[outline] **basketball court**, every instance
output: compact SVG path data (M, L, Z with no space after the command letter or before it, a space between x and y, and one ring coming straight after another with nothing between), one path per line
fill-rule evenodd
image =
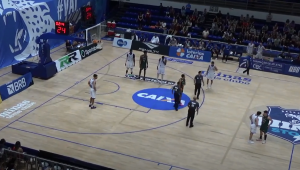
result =
M171 86L167 85L124 78L125 72L125 60L128 50L112 47L110 42L104 42L103 50L60 72L54 77L47 81L34 79L35 84L26 90L4 101L0 106L2 112L25 101L28 108L21 109L21 112L10 118L1 118L0 137L12 143L18 140L25 146L35 149L40 149L71 157L92 163L120 170L218 170L289 169L292 144L284 140L268 135L267 143L256 142L248 145L249 129L249 116L257 111L268 110L267 106L280 106L284 108L300 109L299 90L299 78L251 70L252 77L248 77L236 72L238 63L234 62L224 64L218 59L215 63L221 73L220 80L215 80L212 89L206 90L206 81L199 100L201 107L195 119L193 128L185 127L187 112L187 100L178 112L167 108L172 108L172 101L158 100L159 96L172 96L171 89L168 95L165 90L157 90L157 88L170 89ZM184 91L186 98L192 98L194 89L193 78L199 70L207 71L208 63L195 62L191 64L168 61L164 79L170 81L177 82L181 74L185 74L187 83ZM87 83L94 73L98 74L97 87L96 109L92 110L88 107L89 89ZM156 68L158 60L161 56L149 53L149 67L147 71L147 77L156 78ZM298 170L300 166L300 147L295 145L291 170ZM0 82L5 82L20 77L9 72L10 68L0 70ZM225 74L230 77L236 76L246 81L241 83L222 78ZM64 55L64 49L53 52L52 59L54 60ZM137 98L139 91L157 96ZM137 64L141 52L135 51ZM137 65L134 69L134 74L139 74ZM254 140L259 136L255 133Z

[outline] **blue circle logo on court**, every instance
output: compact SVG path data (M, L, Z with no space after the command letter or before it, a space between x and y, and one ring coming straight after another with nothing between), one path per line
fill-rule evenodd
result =
M153 88L149 89L146 89L136 92L132 97L135 102L140 105L147 108L158 110L174 110L174 96L171 89L157 88ZM183 93L182 96L181 101L181 105L179 105L179 109L185 108L190 100L190 99L187 95Z

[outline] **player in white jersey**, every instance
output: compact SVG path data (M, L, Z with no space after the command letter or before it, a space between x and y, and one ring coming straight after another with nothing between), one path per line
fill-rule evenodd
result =
M265 48L262 44L261 42L257 48L257 53L256 57L260 59L263 59L263 55L262 54L265 49Z
M207 87L208 89L212 87L210 86L212 86L215 75L215 71L218 71L217 67L214 65L214 60L213 62L212 60L211 65L209 65L206 73L207 81ZM211 83L209 87L209 84L209 80L211 80Z
M92 109L93 109L97 108L94 106L94 101L96 97L96 80L98 76L96 75L98 74L94 74L92 80L91 78L89 82L88 83L88 84L90 88L90 95L91 95L89 107Z
M167 61L166 59L163 55L162 58L159 59L157 69L157 82L160 82L158 80L160 74L161 76L161 81L163 81L163 77L165 73L165 65L166 67Z
M252 140L253 134L255 134L257 130L258 125L259 127L258 122L258 116L262 115L261 114L261 112L259 111L255 114L253 114L249 116L249 118L251 122L250 126L250 130L249 143L252 144L255 142Z
M252 57L253 53L254 45L252 41L248 44L247 49L247 51L248 55Z
M125 61L126 70L126 74L125 76L129 75L128 74L128 70L131 69L131 74L133 74L133 68L135 65L135 54L132 53L132 49L131 48L128 54L127 53L126 63Z

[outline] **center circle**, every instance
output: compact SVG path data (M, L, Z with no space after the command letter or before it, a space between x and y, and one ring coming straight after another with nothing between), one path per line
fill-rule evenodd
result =
M149 89L144 89L137 92L133 94L132 98L134 102L141 106L151 109L158 110L174 110L175 99L171 89L159 88L151 88ZM190 99L186 94L182 93L181 102L178 109L180 109L185 108L190 100Z

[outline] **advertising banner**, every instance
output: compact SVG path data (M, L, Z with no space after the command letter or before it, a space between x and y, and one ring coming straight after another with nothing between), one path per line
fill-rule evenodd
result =
M300 66L295 65L285 64L284 73L284 74L292 76L300 77Z
M209 51L203 51L199 50L191 49L176 47L170 47L169 54L167 54L171 57L176 57L185 59L194 60L202 62L210 62L211 60L211 52Z
M1 86L0 87L0 92L2 100L5 100L14 95L21 92L29 87L34 84L33 83L32 74L30 73L28 73L19 78L3 85Z
M114 47L118 47L127 49L131 49L132 44L132 40L121 38L119 38L115 37L113 41L113 45Z
M154 44L146 42L134 41L132 41L132 45L131 48L132 50L143 51L148 51L146 52L151 53L158 54L168 56L169 54L170 47L165 45Z
M59 72L77 63L82 60L79 50L77 50L73 52L66 55L59 59L55 61L57 70L57 72Z
M101 50L97 48L97 44L92 44L90 45L79 49L80 53L82 59L84 59L97 52Z

